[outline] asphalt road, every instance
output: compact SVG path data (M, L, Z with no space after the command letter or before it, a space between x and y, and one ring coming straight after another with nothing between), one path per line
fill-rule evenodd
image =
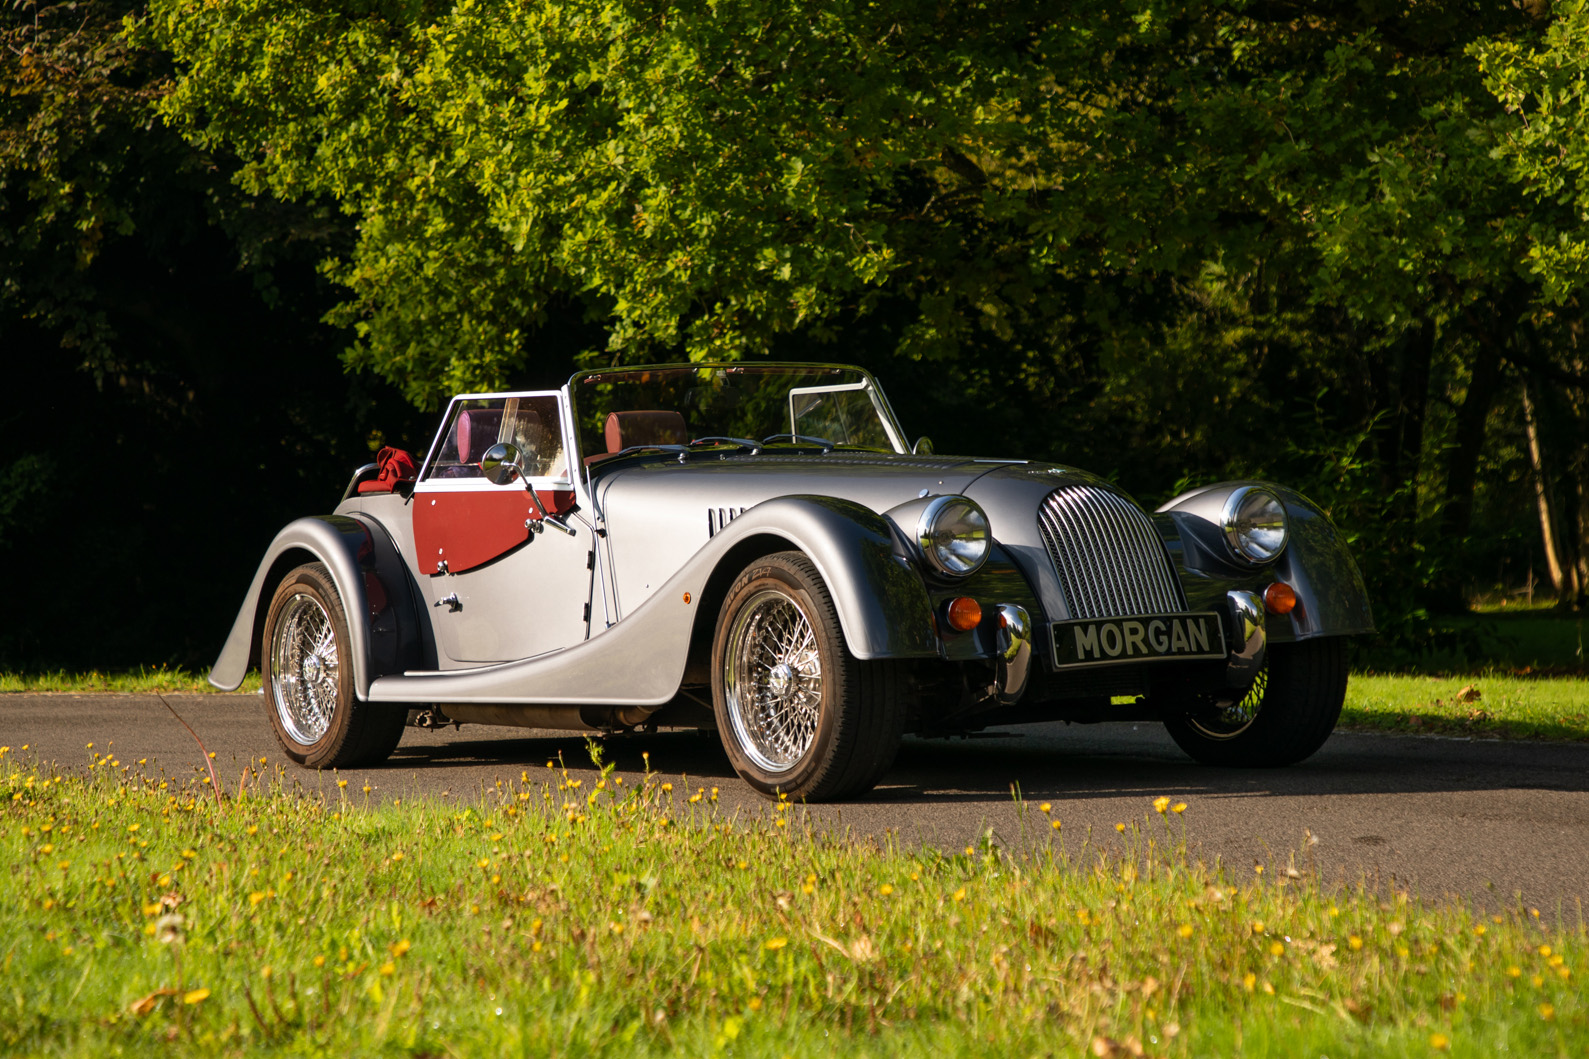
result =
M1048 833L1034 806L1049 801L1073 851L1090 827L1096 845L1120 846L1116 822L1141 822L1158 794L1186 803L1187 839L1194 854L1245 876L1255 862L1314 871L1327 882L1407 890L1429 900L1453 895L1490 908L1521 903L1576 922L1589 891L1589 746L1339 733L1311 760L1286 770L1242 771L1201 767L1187 760L1157 725L1049 725L1013 729L962 740L908 740L892 773L864 800L806 810L821 826L956 849L992 830L1010 845ZM113 748L123 763L149 758L148 767L186 774L201 762L194 742L155 696L0 695L0 742L68 768L84 768L92 757L85 744ZM387 765L345 775L371 783L381 798L428 796L464 800L561 754L570 767L590 768L583 738L560 733L468 726L434 733L410 729ZM642 753L680 789L717 785L727 812L764 813L766 804L735 778L714 738L679 731L611 740L608 754L627 777L643 770ZM222 784L234 783L247 759L283 760L258 695L168 696L214 754ZM316 773L292 770L307 790L330 784ZM1017 783L1029 809L1024 830L1011 786Z

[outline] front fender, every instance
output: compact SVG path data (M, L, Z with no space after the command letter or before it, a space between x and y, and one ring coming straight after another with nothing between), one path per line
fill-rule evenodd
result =
M418 652L419 637L413 597L400 557L386 532L377 525L353 516L328 515L299 518L282 529L269 546L209 677L210 683L228 692L239 687L250 665L258 664L261 635L269 603L277 584L288 571L304 563L321 562L327 567L342 599L351 640L350 649L356 696L366 698L371 678L411 665Z
M858 659L939 657L931 605L925 585L908 560L897 554L889 520L861 504L829 496L795 495L768 500L745 511L714 537L708 553L730 583L740 573L733 560L753 541L768 537L783 538L791 548L803 552L816 567L835 604L847 648Z
M1289 634L1276 637L1281 640L1370 633L1375 629L1363 580L1340 535L1323 511L1295 490L1268 482L1238 481L1221 483L1182 494L1159 507L1158 512L1171 518L1180 537L1180 559L1186 570L1207 577L1242 582L1239 587L1261 587L1274 580L1286 582L1296 592L1298 604L1291 613ZM1227 500L1237 487L1260 484L1278 496L1287 513L1289 539L1279 558L1271 566L1255 568L1232 558L1224 545L1222 516ZM1272 635L1278 617L1268 616Z

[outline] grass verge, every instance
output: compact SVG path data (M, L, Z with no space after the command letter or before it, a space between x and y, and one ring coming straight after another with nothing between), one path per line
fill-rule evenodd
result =
M1185 815L1162 798L1117 834L1069 837L1041 806L1026 806L1024 834L948 853L826 838L803 829L800 810L783 803L730 822L705 789L677 789L653 775L637 787L605 772L539 769L487 790L472 809L399 799L383 805L328 775L323 796L291 790L283 772L250 766L219 801L205 777L144 776L129 763L98 754L87 774L45 772L30 763L0 762L0 849L11 869L0 886L0 1050L8 1054L455 1054L952 1056L993 1054L1190 1055L1580 1054L1589 1040L1589 1002L1575 986L1587 952L1585 926L1523 908L1492 916L1408 898L1321 890L1305 871L1285 864L1236 880L1184 857Z
M125 693L218 693L218 689L209 683L206 673L196 672L179 667L162 666L140 667L136 670L72 672L63 670L41 673L0 672L0 693L38 692L63 692L85 694ZM260 690L260 676L257 670L251 670L238 691L251 693Z
M1350 678L1340 724L1344 726L1381 731L1556 740L1589 740L1589 677L1530 677L1491 672L1483 675L1445 676L1355 674Z

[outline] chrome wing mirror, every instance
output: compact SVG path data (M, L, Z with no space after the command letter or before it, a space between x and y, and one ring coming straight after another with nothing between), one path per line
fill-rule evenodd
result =
M523 472L522 455L516 447L507 443L497 443L489 448L482 456L480 463L481 474L494 485L510 484L515 478L522 480L539 518L526 520L526 528L538 534L546 524L573 537L577 531L559 517L549 514L540 500L535 489Z
M932 440L926 436L921 436L915 443L912 448L912 454L922 456L929 456L935 454L935 449Z

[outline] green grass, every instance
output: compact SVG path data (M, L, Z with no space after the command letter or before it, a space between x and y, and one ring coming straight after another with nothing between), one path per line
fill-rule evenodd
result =
M1355 674L1350 678L1340 724L1350 727L1384 731L1559 740L1589 740L1589 678L1517 676L1493 671L1479 675L1439 676Z
M1478 673L1497 669L1522 674L1536 674L1589 676L1589 635L1585 615L1535 609L1508 608L1457 616L1435 617L1428 622L1428 645L1418 653L1387 650L1372 637L1357 641L1359 656L1375 669L1432 674L1447 673Z
M0 854L11 868L0 885L0 1048L6 1055L162 1054L557 1055L945 1056L1003 1054L1337 1056L1581 1054L1589 1043L1589 1002L1577 987L1589 950L1582 919L1518 908L1494 915L1387 894L1322 890L1310 877L1305 854L1236 879L1185 859L1186 831L1195 835L1198 807L1144 806L1141 820L1100 837L1067 834L1040 806L1023 806L1024 833L946 853L807 833L799 808L780 804L730 821L706 791L652 776L637 787L607 773L540 768L481 792L472 808L401 799L382 803L324 776L324 795L297 790L285 772L258 764L223 782L223 804L205 778L145 776L132 763L97 755L87 772L46 773L12 755L0 765Z
M72 672L63 670L41 673L0 672L0 693L16 693L63 692L85 694L124 693L215 693L219 690L207 681L207 672L195 672L179 667L162 666L140 667L136 670ZM257 671L250 671L239 691L252 692L260 688L260 677Z

